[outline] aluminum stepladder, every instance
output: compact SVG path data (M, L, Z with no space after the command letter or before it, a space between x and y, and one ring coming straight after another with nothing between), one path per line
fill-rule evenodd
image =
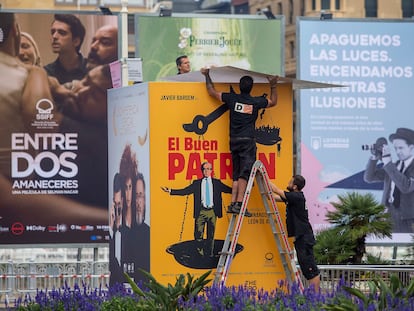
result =
M254 164L251 171L242 204L240 214L232 214L226 236L220 256L214 280L214 285L221 287L225 285L232 260L235 254L237 244L244 216L251 193L254 181L256 180L271 228L281 259L282 265L286 276L286 280L292 285L295 281L298 285L300 290L303 292L304 287L294 258L294 254L290 246L283 222L282 222L279 211L277 207L276 201L272 193L270 182L267 172L262 162L258 160Z

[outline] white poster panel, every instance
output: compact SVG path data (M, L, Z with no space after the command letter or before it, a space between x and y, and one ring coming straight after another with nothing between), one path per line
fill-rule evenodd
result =
M346 87L305 90L300 91L299 109L300 114L301 138L300 152L301 160L301 172L309 181L306 191L311 221L315 229L319 230L327 226L326 211L332 209L331 202L336 201L338 195L356 191L362 193L372 192L378 201L386 206L393 219L393 241L403 242L410 239L409 233L413 233L414 209L414 163L412 163L414 144L414 126L412 121L413 79L414 60L411 56L414 48L414 23L405 21L320 20L300 19L298 37L299 55L298 78L307 80L344 85ZM399 203L394 191L397 187L401 191ZM403 161L406 167L400 172Z
M150 181L149 162L148 93L147 84L137 84L133 86L108 90L108 180L110 237L109 241L110 251L110 268L111 274L110 283L125 282L123 272L127 273L136 281L143 279L143 275L138 269L149 271L150 223L149 189Z

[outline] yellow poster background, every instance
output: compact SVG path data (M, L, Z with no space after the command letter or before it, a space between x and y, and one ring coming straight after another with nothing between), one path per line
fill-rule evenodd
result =
M157 82L148 84L149 88L150 193L151 229L151 273L161 284L174 283L177 275L189 273L197 277L209 270L189 268L177 262L173 255L167 252L168 247L177 243L194 240L193 196L172 196L161 190L162 186L179 190L187 186L194 180L201 178L200 164L208 159L213 163L213 175L227 185L231 186L229 141L229 115L228 111L209 124L205 133L201 135L183 130L183 124L191 123L197 115L207 116L222 104L209 97L204 83L194 82ZM285 278L278 251L265 211L261 198L255 185L248 204L249 211L253 213L253 217L244 219L238 242L244 247L233 259L226 285L242 285L252 288L272 289ZM277 106L266 110L256 123L256 127L267 126L280 128L280 153L275 145L258 145L258 158L264 162L268 170L269 177L284 189L293 172L293 129L292 90L290 84L279 84L278 89L279 97ZM230 217L224 210L231 200L231 194L223 194L223 217L216 220L215 239L225 239ZM255 84L251 95L259 96L265 93L270 94L269 84ZM217 90L225 92L229 91L230 84L215 84ZM285 223L284 203L279 209ZM231 85L238 92L238 84ZM213 269L212 279L216 270Z

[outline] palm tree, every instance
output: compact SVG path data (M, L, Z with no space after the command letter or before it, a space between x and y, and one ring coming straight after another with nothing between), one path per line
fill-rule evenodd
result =
M316 243L314 246L314 250L315 258L319 264L344 264L348 263L355 254L356 242L350 239L339 229L334 227L320 231L316 235Z
M360 264L365 253L365 242L367 235L372 235L379 238L391 237L392 229L392 225L389 214L385 211L385 206L377 202L371 193L363 194L353 192L342 195L338 195L339 202L331 202L336 210L327 212L326 216L329 222L334 225L341 232L351 240L356 242L355 250L355 254L351 259L351 263Z

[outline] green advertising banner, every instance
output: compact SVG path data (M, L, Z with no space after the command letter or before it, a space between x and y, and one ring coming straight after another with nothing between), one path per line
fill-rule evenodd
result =
M263 73L283 75L284 32L282 19L275 19L271 20L255 17L232 18L228 16L215 18L209 17L160 17L136 15L137 57L143 58L143 81L154 81L163 77L178 74L175 61L178 56L186 55L190 58L192 72L206 66L233 66Z

